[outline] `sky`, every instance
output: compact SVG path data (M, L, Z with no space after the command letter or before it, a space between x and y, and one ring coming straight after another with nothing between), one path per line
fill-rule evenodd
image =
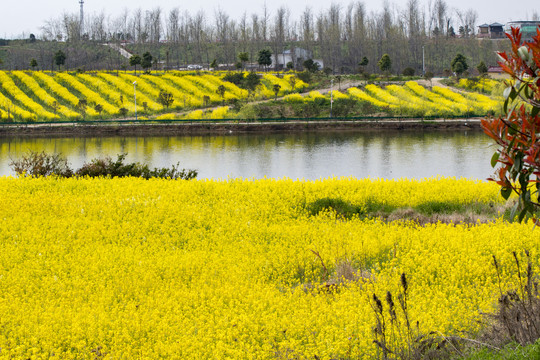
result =
M84 0L84 8L85 14L99 13L103 10L107 16L116 17L125 9L132 10L139 8L143 10L149 10L159 6L165 13L177 6L181 11L186 10L192 14L200 10L205 11L212 19L216 9L221 8L233 19L239 19L243 13L260 13L266 0L200 0L194 1L162 0L149 1L137 0ZM17 38L24 34L27 38L31 32L39 37L41 33L40 27L48 20L58 18L64 13L79 13L79 0L49 0L45 1L27 0L13 0L3 6L2 17L0 24L0 38ZM509 21L522 20L530 20L534 11L540 14L540 2L536 0L519 0L511 2L500 0L446 0L447 4L452 8L464 10L471 8L478 12L478 24L498 22L503 24ZM308 4L316 13L328 8L331 1L327 0L267 0L266 3L271 15L282 5L286 5L290 9L292 19L297 19ZM368 12L381 10L383 0L362 0ZM389 0L389 3L403 9L408 0ZM333 3L343 4L344 9L349 4L348 0L337 0ZM428 0L419 0L419 3L427 8Z

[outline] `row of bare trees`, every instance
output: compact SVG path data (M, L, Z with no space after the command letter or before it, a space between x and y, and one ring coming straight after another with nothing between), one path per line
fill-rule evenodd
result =
M87 41L103 43L126 42L126 47L133 52L151 51L157 59L171 66L178 66L186 64L210 64L215 58L219 63L236 64L238 52L248 52L250 62L256 62L258 50L269 47L273 54L280 54L289 49L293 54L298 47L309 51L335 73L356 71L359 63L364 56L370 60L366 70L375 72L377 60L387 52L393 60L393 72L399 72L407 67L412 67L419 73L422 69L422 52L424 47L426 67L431 71L439 72L449 67L449 63L457 51L462 52L474 62L482 60L491 65L496 61L492 52L502 46L496 42L487 41L480 46L474 36L478 16L474 10L452 9L447 0L427 0L427 4L416 0L408 0L405 6L401 7L385 2L382 11L369 13L362 1L354 1L346 5L334 2L326 10L316 13L308 6L296 19L292 17L288 8L284 6L271 10L265 5L259 13L244 14L238 19L233 19L220 7L211 14L200 11L194 14L175 8L166 13L159 7L145 11L138 9L132 11L126 10L116 17L102 12L85 17L83 29L76 14L64 14L58 18L47 20L42 28L42 40L63 40L69 43Z

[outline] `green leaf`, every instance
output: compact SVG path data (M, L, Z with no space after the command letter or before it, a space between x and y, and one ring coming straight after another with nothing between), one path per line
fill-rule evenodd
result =
M513 221L515 217L518 209L519 207L519 202L520 201L516 202L514 206L512 207L510 215L510 216Z
M512 192L512 188L508 187L502 187L501 190L501 194L504 199L507 200L510 196Z
M514 101L518 94L515 89L516 88L512 88L511 92L510 93L509 97L511 101Z
M538 115L540 111L540 107L533 106L532 108L531 115L532 117L536 117Z
M524 218L528 211L527 208L525 208L519 213L518 217L518 221L521 222L522 222Z
M491 166L494 168L497 164L498 160L500 156L500 153L499 152L495 152L492 157L491 160Z

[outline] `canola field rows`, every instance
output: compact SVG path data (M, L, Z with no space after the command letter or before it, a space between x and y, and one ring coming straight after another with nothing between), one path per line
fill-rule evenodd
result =
M72 72L0 71L0 121L34 122L39 121L117 119L138 115L138 119L192 119L234 119L236 114L230 111L227 104L240 100L262 100L283 97L286 103L304 103L315 102L320 106L327 107L331 100L351 99L367 104L380 111L401 116L431 117L484 115L501 111L501 101L479 93L436 87L430 90L412 81L402 85L390 85L382 87L372 84L367 85L363 88L351 87L346 92L334 91L323 94L316 90L300 94L308 85L292 74L273 75L265 74L261 76L261 83L252 93L222 79L223 73L204 73L200 74L172 71L162 74L141 74L137 76L132 72L96 72L78 73ZM169 93L174 101L168 106L160 101L160 93ZM220 86L224 87L223 97L218 92ZM273 91L277 85L277 94Z
M136 76L133 72L90 72L86 73L62 72L46 72L0 71L0 120L33 121L47 121L110 117L115 118L121 117L125 108L126 115L134 115L136 110L144 115L152 115L171 110L180 111L193 108L216 105L224 101L240 100L248 97L248 92L231 83L222 80L223 73L196 75L198 74L175 71L170 71L165 74L157 74ZM254 99L262 99L275 96L272 89L275 84L280 85L279 95L281 96L308 86L299 79L291 80L296 75L286 75L279 77L269 74L262 76L262 84L253 92ZM174 100L169 108L160 103L159 96L161 92L170 93ZM218 92L219 86L224 86L225 90L222 98ZM137 95L137 106L135 106L135 90ZM137 83L135 88L133 82Z
M177 181L158 179L70 179L1 177L0 182L0 288L0 358L63 359L202 359L369 358L374 352L372 330L376 320L370 303L373 292L383 299L387 291L398 294L400 273L406 273L409 280L408 304L412 321L418 321L421 331L439 331L446 335L477 331L481 314L495 309L499 286L491 256L499 258L503 289L511 288L517 283L511 252L529 250L536 267L539 257L538 229L529 224L506 223L500 220L485 224L465 225L436 224L421 226L411 223L361 219L341 220L329 212L310 217L304 206L319 198L336 197L358 205L371 199L397 206L412 206L431 201L500 203L497 185L472 180L445 178L398 180L335 178L316 181L281 179L244 179ZM357 275L347 280L338 278L345 264ZM329 290L324 284L337 284Z

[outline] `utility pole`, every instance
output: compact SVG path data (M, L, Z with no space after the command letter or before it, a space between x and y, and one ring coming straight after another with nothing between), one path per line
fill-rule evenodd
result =
M422 63L423 68L422 66L423 77L424 75L425 77L425 53L424 48L425 48L423 44L422 49L422 56L423 54Z
M330 118L332 118L333 102L333 85L334 81L335 80L331 79L331 99L330 114Z
M137 111L136 94L136 88L137 82L135 81L133 82L134 90L134 96L135 112L135 121L137 121Z
M80 0L79 2L80 6L80 35L81 39L84 33L84 15L83 8L84 0Z

